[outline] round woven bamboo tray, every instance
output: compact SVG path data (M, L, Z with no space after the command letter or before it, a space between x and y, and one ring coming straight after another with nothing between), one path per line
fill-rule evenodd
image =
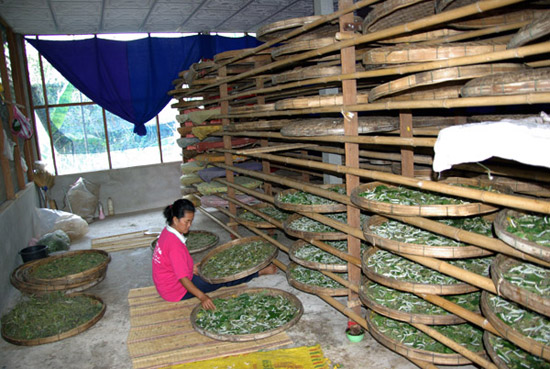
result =
M492 27L502 26L514 23L532 21L544 15L548 10L536 9L521 9L513 11L506 8L501 8L469 18L463 21L453 22L450 26L462 29L478 29Z
M33 346L50 343L74 336L87 330L99 321L103 316L106 309L106 305L100 297L89 294L75 293L67 295L70 297L81 295L89 297L102 305L101 310L91 319L87 322L80 325L69 330L56 335L42 338L23 340L11 337L5 334L3 326L1 332L2 336L6 341L16 345L27 346Z
M198 269L200 277L204 280L212 284L223 283L240 279L259 271L269 265L277 255L278 250L274 245L272 254L265 260L253 267L230 276L215 278L211 278L204 275L202 270L204 265L214 256L226 250L238 245L250 243L257 241L262 241L267 242L260 236L253 236L234 240L219 246L210 251L207 255L205 255L200 264Z
M191 311L190 320L193 327L199 333L211 338L222 341L241 342L257 340L275 335L288 329L298 322L302 315L304 310L301 302L297 297L292 294L282 290L273 288L247 288L238 295L245 293L250 294L261 293L265 293L271 296L283 296L299 309L295 317L285 324L275 329L268 331L259 333L238 335L223 335L208 331L205 330L197 326L196 322L198 313L202 308L201 304L199 304ZM218 296L215 298L220 298L237 297L234 292L230 292Z
M550 68L544 68L540 69L526 70L507 73L503 73L476 78L466 83L461 90L461 95L465 97L488 96L496 96L546 92L550 91Z
M416 20L434 14L434 2L431 0L387 0L373 6L367 15L364 19L362 29L363 33L365 34L377 31L401 24Z
M259 41L266 42L273 40L295 29L318 20L323 16L308 16L306 17L292 18L268 24L259 28L256 33L256 37ZM320 26L292 38L291 41L301 41L333 36L338 30L338 23L329 24L331 23Z
M384 335L372 321L373 314L377 314L374 312L369 310L366 314L367 325L372 336L379 342L391 350L411 359L423 360L424 361L436 364L445 365L464 365L469 364L472 362L458 353L452 354L447 354L428 351L410 347Z
M461 282L450 285L429 284L418 282L419 283L398 280L398 279L387 277L376 273L373 269L368 267L368 260L378 249L375 246L363 254L362 261L362 272L371 280L382 285L402 291L414 293L423 293L441 295L451 295L468 293L477 291L478 289L471 285Z
M316 96L306 97L291 98L277 101L275 105L276 110L301 109L310 108L316 108L329 106L342 105L343 103L343 96L340 94L335 94L331 95L320 95ZM361 104L368 103L368 92L361 94L359 90L357 96L357 104Z
M485 331L483 336L484 346L487 352L494 363L499 369L512 369L527 368L550 369L550 364L542 359L532 355L526 352L520 348L510 343L504 339L494 335L488 331ZM513 355L521 362L515 366L511 365L501 358L497 353L494 346L497 340L507 344L514 346L514 350L509 352L508 355ZM508 360L510 360L508 356Z
M276 206L282 209L295 212L301 212L328 213L343 212L347 210L347 206L344 204L335 202L334 204L305 205L298 204L288 203L281 201L281 197L298 192L300 190L292 189L288 189L283 191L282 191L275 196L274 202ZM328 189L337 187L344 188L346 184L326 184L318 186L323 189Z
M231 107L230 112L230 114L244 114L258 112L267 112L274 111L276 106L272 103L269 104L245 105L246 106Z
M442 28L429 31L416 33L404 36L394 37L381 40L377 41L384 44L390 44L411 43L432 41L441 38L457 35L464 32L448 28Z
M405 91L404 92L395 94L391 96L379 99L378 102L401 101L430 100L460 98L460 91L464 83L460 81L456 82L452 81L452 82L442 84L435 86L426 86L415 88L413 92Z
M453 314L439 315L428 314L410 313L386 307L370 298L367 291L369 285L374 283L365 279L360 287L359 296L364 305L369 309L374 311L379 314L393 319L410 323L414 323L430 325L447 325L464 323L465 320ZM430 304L427 301L426 304Z
M206 250L218 244L219 240L219 236L211 232L203 230L191 230L190 232L189 230L188 241L189 245L186 245L188 248L190 254L198 253ZM194 245L190 243L189 237L194 234L206 234L210 236L215 236L215 238L213 238L212 242L199 246L198 244L195 248Z
M498 214L494 222L494 227L497 237L514 248L544 261L550 262L550 248L525 239L523 239L507 231L509 224L509 217L515 217L524 214L510 209L503 209Z
M509 300L513 301L530 309L536 312L550 317L550 296L544 296L541 294L537 294L515 285L506 279L503 276L509 269L523 263L515 259L507 257L500 253L495 259L491 267L491 277L496 287L499 294Z
M488 64L464 66L445 68L414 74L385 83L371 89L369 96L369 103L384 96L422 86L433 85L449 81L454 81L470 79L498 73L507 73L517 71L523 69L522 64L502 63Z
M298 214L293 214L283 222L283 228L286 233L291 236L308 240L342 240L347 239L347 234L343 232L312 232L295 230L290 228L291 223L296 220L303 217L302 215Z
M368 200L360 196L361 193L375 188L380 185L384 185L388 187L395 187L393 185L381 182L371 182L366 184L360 185L353 189L350 198L353 203L359 207L373 212L392 215L432 217L448 217L463 216L478 215L491 212L498 209L490 205L482 203L475 203L439 205L408 205L394 204L376 201ZM443 183L457 183L450 180ZM475 181L470 184L475 185Z
M368 50L363 56L363 63L367 65L380 65L424 62L449 59L458 57L471 56L505 50L507 45L488 42L466 42L462 43L437 44L435 45L426 44L416 45L417 44L386 47L382 47Z
M287 280L290 285L295 288L305 292L317 295L340 296L348 296L348 290L346 287L338 288L330 288L311 285L298 281L291 276L292 270L299 265L293 262L292 261L287 269L286 274Z
M456 246L430 245L410 243L396 241L379 236L372 232L370 227L375 227L387 222L389 219L376 215L368 219L363 227L364 237L374 246L379 247L393 252L430 257L450 259L478 257L491 255L491 252L479 247L471 246Z
M105 274L108 265L111 260L111 256L106 252L102 250L79 250L75 251L69 251L56 255L34 261L23 265L22 271L25 277L25 281L33 284L56 285L62 285L64 286L76 284L83 282L90 282L91 279L97 278L97 276ZM77 255L92 255L94 254L103 255L106 259L95 267L79 273L72 274L57 278L44 279L33 277L33 272L39 267L57 260Z
M246 226L249 226L264 229L271 228L275 228L277 227L273 224L267 221L262 219L262 221L256 222L245 219L240 216L246 211L245 209L241 209L239 212L238 216L239 222ZM267 207L273 207L273 205L268 203L260 203L258 204L254 205L251 207L258 211Z
M282 45L273 49L271 54L273 59L277 60L283 56L286 55L304 52L310 50L316 49L334 44L337 41L332 37L326 37L328 38L323 38L311 40L297 41Z
M297 68L287 72L276 74L271 77L272 84L279 84L310 79L339 75L343 72L340 66L319 66L315 65L301 68ZM356 64L356 72L364 71L363 65Z
M241 55L246 52L249 52L253 48L247 48L243 49L231 50L214 55L214 63L221 63L233 58ZM267 55L271 55L272 49L262 50L257 52L253 55L239 60L234 63L238 64L252 64L259 59L265 59Z
M306 246L314 246L306 241L302 240L296 240L291 246L288 253L291 260L295 263L311 269L329 271L333 272L342 273L347 272L347 263L343 264L330 264L311 261L301 259L295 255L300 249Z
M550 13L543 14L544 15L521 28L512 38L507 44L507 48L510 49L522 46L549 34L550 34Z
M488 300L491 295L487 292L483 290L481 300L481 306L483 314L498 332L505 338L524 350L534 355L542 358L550 362L550 342L545 345L526 336L517 330L503 322L493 311L490 306Z
M309 137L333 135L344 135L344 125L343 118L313 118L300 120L290 123L280 129L280 133L284 136L304 136ZM383 132L395 130L399 127L399 120L397 117L377 116L372 116L368 117L359 117L358 122L358 133L363 134L377 132Z

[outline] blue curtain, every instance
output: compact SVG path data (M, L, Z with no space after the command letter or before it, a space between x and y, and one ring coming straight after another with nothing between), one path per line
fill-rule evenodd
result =
M134 124L134 132L142 136L146 134L145 124L160 112L172 98L167 93L173 88L172 81L178 77L178 73L203 58L211 59L215 55L224 51L255 47L260 44L255 38L248 36L241 38L232 38L217 36L198 35L178 38L160 38L152 37L131 41L115 41L96 38L73 41L49 41L37 39L27 39L68 81L93 101L110 112Z

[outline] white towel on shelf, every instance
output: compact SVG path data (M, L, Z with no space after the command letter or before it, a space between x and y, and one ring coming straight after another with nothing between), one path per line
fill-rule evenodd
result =
M541 115L517 120L507 119L495 122L484 122L467 124L448 127L441 130L434 147L435 156L433 162L433 171L440 172L449 169L454 165L464 163L479 162L492 157L498 157L517 161L525 164L550 168L550 117L542 111Z

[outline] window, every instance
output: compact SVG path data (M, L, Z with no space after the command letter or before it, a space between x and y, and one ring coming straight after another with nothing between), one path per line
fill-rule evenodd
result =
M30 44L26 43L26 48L34 114L37 127L37 135L41 160L47 163L49 170L59 175L177 161L181 161L181 151L176 140L179 136L177 129L179 125L175 120L176 112L169 106L176 101L171 101L156 117L146 124L147 136L139 136L133 133L133 124L103 109L83 94L70 83L37 52Z

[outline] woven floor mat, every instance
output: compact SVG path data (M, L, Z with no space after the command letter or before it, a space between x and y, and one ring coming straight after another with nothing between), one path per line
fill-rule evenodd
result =
M113 252L150 246L157 236L156 234L151 235L143 233L146 231L137 231L128 233L92 239L91 244L91 249L96 249L103 250L107 252Z
M135 369L150 368L156 368L246 353L288 345L292 343L288 335L284 332L268 338L247 342L227 342L215 340L197 333L193 328L190 321L190 313L199 301L195 298L179 302L165 302L158 294L154 286L130 290L128 296L128 300L130 307L130 320L131 326L127 341L129 354ZM210 294L212 298L220 294L233 291L237 293L245 289L247 284L223 288Z

